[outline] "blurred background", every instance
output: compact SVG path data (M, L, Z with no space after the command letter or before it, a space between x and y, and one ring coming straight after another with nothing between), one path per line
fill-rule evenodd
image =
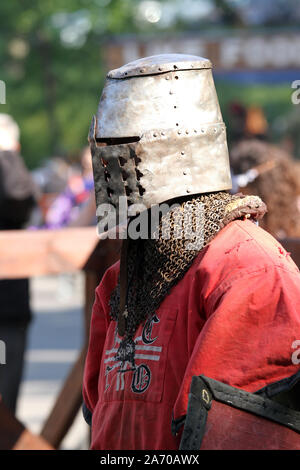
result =
M213 72L222 113L227 128L233 178L235 191L260 195L270 209L263 226L278 238L300 237L300 107L300 53L300 3L296 0L33 0L12 0L0 3L0 79L5 85L5 98L1 96L0 113L0 149L7 158L7 152L22 156L14 164L0 163L0 171L9 175L20 165L19 177L26 187L21 196L8 193L6 199L23 201L17 210L22 214L17 222L9 220L10 209L0 213L0 229L32 231L94 226L96 222L91 165L87 136L91 118L96 110L107 71L140 57L163 53L185 53L210 58L214 66ZM18 418L33 431L39 433L84 340L82 309L84 308L85 288L83 272L66 269L66 273L36 276L20 284L19 279L0 281L0 299L3 311L0 315L0 340L6 332L10 339L8 323L11 309L17 312L12 326L19 325L23 333L22 339L9 340L22 343L18 356L19 366L13 392L18 394L10 405ZM60 448L88 448L88 432L79 413ZM0 394L5 398L4 385L7 381L8 356L7 365L0 365ZM1 124L5 135L11 135L15 145L1 144ZM11 306L10 300L17 288L20 302ZM16 178L10 186L20 184ZM17 130L7 116L18 126Z

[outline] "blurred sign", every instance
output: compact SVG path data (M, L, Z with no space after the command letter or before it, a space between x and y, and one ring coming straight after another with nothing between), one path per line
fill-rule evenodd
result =
M166 53L183 53L206 57L212 61L215 69L225 70L242 69L263 70L300 69L300 32L273 34L265 34L261 33L256 35L235 32L234 37L222 34L215 38L202 36L185 36L167 37L163 36L147 39L137 37L118 41L106 44L104 52L108 71L124 64L142 57Z

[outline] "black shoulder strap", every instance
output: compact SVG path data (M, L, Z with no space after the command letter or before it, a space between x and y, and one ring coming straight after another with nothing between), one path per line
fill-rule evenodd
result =
M269 398L290 408L297 411L300 411L300 369L296 374L270 384L267 386L255 392L255 394L268 398Z

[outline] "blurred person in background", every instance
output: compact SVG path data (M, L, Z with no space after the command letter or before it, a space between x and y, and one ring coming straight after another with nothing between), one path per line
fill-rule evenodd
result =
M268 123L262 109L258 106L249 106L248 108L238 101L234 101L229 104L230 129L231 141L232 143L236 143L246 139L254 138L256 139L265 140L268 135Z
M96 209L91 155L89 147L85 147L81 153L79 170L76 165L71 165L69 172L69 176L64 190L56 197L46 212L44 225L40 228L57 229L71 227L83 227L96 225ZM74 291L76 280L74 273L63 273L58 276L58 297L63 301L71 298Z
M231 142L235 142L239 141L245 137L245 129L247 113L246 107L241 103L237 101L232 101L229 105L230 128L230 132Z
M44 164L31 172L33 179L39 190L38 204L31 216L30 223L30 228L42 227L45 222L45 218L49 208L60 193L64 191L70 176L71 168L70 164L63 157L53 156L45 161Z
M240 190L245 194L252 194L261 197L267 206L268 211L264 217L260 222L260 226L277 238L294 237L300 237L300 171L299 166L289 153L277 146L269 143L254 139L245 139L234 146L231 150L230 156L231 168L235 185L235 189Z
M69 178L66 187L53 202L49 208L45 217L45 224L46 228L54 228L95 225L96 221L95 216L96 205L95 207L94 187L91 156L89 147L85 147L82 152L80 161L81 165L81 171L72 173Z
M245 133L246 137L258 139L263 140L267 139L268 135L268 123L264 114L263 110L258 106L251 106L246 110Z
M27 332L31 317L29 297L29 279L10 279L8 280L0 280L0 339L6 343L6 364L0 367L0 394L4 403L11 411L15 412L19 387L22 375L23 363ZM19 127L12 117L6 114L0 114L0 230L13 230L22 229L28 221L36 202L36 189L32 179L19 153L20 149L19 139L20 135Z

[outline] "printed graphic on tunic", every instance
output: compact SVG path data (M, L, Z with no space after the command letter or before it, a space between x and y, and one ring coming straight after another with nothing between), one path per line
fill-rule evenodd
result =
M133 393L141 394L145 392L150 386L152 376L151 369L151 364L160 360L162 350L162 346L156 346L153 344L157 341L158 337L152 337L153 326L160 321L155 313L144 325L141 336L134 339L135 347L135 359L140 359L142 362L133 366L130 354L127 361L125 356L122 361L116 361L116 354L121 340L116 334L114 348L105 351L105 357L104 361L105 369L105 392L113 387L118 391L125 390L125 385L124 374L132 373L131 384L131 389Z

